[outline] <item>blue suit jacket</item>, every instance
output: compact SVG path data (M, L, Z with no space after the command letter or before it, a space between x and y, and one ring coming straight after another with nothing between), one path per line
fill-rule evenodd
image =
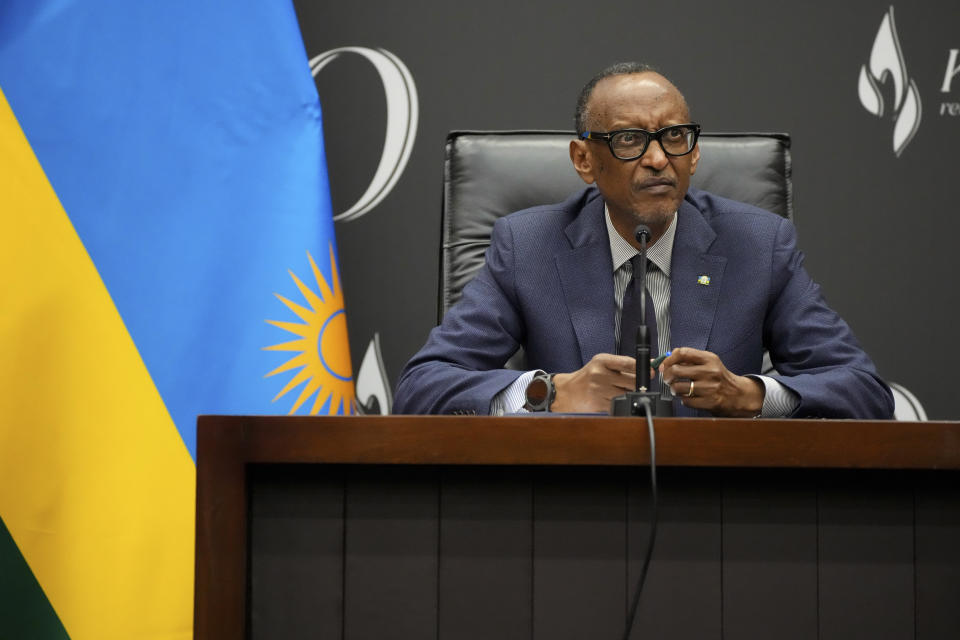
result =
M521 211L497 220L483 267L402 373L395 396L395 413L488 413L492 398L522 373L501 368L521 344L530 367L556 373L578 370L599 352L615 353L612 261L604 217L604 202L598 190L592 186L560 203ZM760 373L765 347L780 375L773 376L800 396L797 417L889 418L893 412L892 396L845 322L826 305L818 287L804 270L792 223L777 215L691 188L679 209L671 272L671 344L712 351L736 374ZM677 415L698 414L675 403ZM709 286L697 283L701 275L709 276Z

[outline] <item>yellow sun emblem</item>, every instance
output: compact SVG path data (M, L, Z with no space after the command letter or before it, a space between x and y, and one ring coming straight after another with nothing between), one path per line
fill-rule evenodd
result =
M295 340L266 347L265 350L298 352L295 356L264 376L269 377L294 369L300 369L274 398L274 402L306 381L289 413L293 414L316 392L309 415L352 413L354 390L344 307L344 299L332 245L330 245L330 257L333 285L332 290L309 253L307 254L317 285L316 292L306 285L291 271L288 271L310 308L306 308L279 295L275 294L303 323L267 320L268 323L301 337Z

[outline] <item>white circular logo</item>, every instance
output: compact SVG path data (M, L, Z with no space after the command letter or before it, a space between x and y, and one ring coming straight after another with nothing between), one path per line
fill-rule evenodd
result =
M311 59L309 63L314 77L328 64L343 53L355 53L367 59L377 71L383 84L386 100L387 119L384 144L381 159L371 182L366 191L355 204L345 211L334 216L334 220L351 220L359 217L370 211L386 197L399 179L408 161L414 143L418 121L418 101L416 89L412 76L402 61L393 54L383 49L374 49L359 47L341 47L323 53Z

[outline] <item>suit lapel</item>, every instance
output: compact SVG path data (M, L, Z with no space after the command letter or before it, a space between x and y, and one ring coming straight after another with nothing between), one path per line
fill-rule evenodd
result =
M707 252L716 235L698 210L685 199L678 210L678 224L671 266L671 348L684 346L699 349L706 349L714 323L726 260L723 256L712 255Z
M603 199L598 195L587 204L565 231L572 247L570 251L556 253L555 259L566 303L578 341L583 365L598 352L611 353L615 352L614 327L614 302L611 254L605 224Z

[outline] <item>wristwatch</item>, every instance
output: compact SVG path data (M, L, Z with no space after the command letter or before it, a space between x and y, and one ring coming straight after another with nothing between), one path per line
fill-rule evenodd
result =
M540 369L534 375L526 389L526 401L524 408L528 411L534 412L543 411L549 411L551 405L555 397L555 388L553 382L553 378L555 374L548 374Z

